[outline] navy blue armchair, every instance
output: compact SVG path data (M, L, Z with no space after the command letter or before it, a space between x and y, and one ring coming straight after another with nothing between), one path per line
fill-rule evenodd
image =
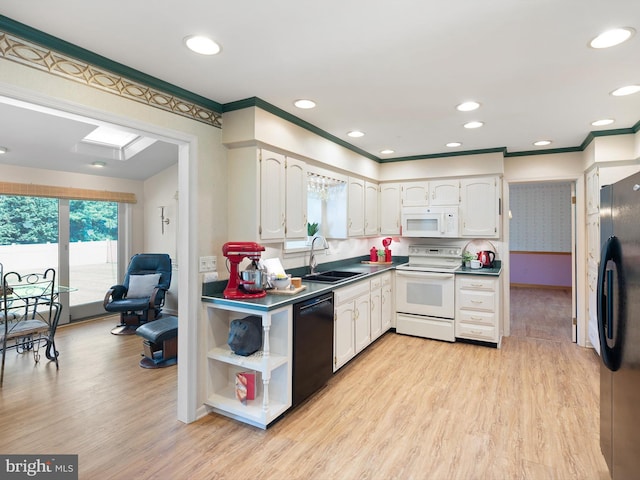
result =
M170 287L172 271L171 260L168 254L135 254L131 259L126 275L122 284L112 286L105 295L103 304L106 311L114 313L120 313L120 324L110 332L115 335L121 335L134 334L138 326L158 318L164 304L166 293Z

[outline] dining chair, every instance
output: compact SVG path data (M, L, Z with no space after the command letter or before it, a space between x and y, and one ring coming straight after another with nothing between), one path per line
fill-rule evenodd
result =
M2 323L0 331L0 340L2 348L2 362L0 370L0 388L3 384L6 354L8 349L15 348L18 353L32 352L36 363L40 361L40 349L44 347L46 358L54 361L58 370L58 354L55 344L54 337L60 310L60 304L55 301L56 296L55 287L55 271L52 267L41 273L20 274L16 272L10 272L2 275L2 289L0 322Z

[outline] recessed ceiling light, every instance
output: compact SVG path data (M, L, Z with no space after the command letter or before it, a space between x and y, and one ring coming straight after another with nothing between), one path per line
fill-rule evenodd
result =
M97 168L102 168L106 166L106 163L102 161L93 161L91 165Z
M8 152L8 149L5 147L1 147L0 145L0 154L4 154Z
M600 34L592 40L589 44L592 48L597 49L607 48L618 45L628 40L634 35L635 31L633 28L627 27L617 28L606 31Z
M387 155L395 153L395 151L391 149L385 149L380 151L380 154Z
M609 125L615 122L615 120L613 119L602 119L600 120L594 121L590 124L593 126L604 126Z
M460 142L450 142L445 145L450 148L460 147L463 144Z
M317 105L314 101L306 99L299 99L294 102L294 104L297 108L306 109L311 109L313 108Z
M199 35L192 35L184 38L184 42L187 47L192 51L199 54L206 55L215 55L220 52L221 48L216 42L209 38L205 36Z
M473 101L468 101L460 104L456 106L457 110L466 112L467 111L472 111L477 109L480 107L480 103Z
M354 138L358 138L364 136L365 134L364 132L356 130L355 130L347 133L348 136Z
M534 142L533 145L538 146L546 146L551 144L552 142L549 140L541 140Z
M464 123L464 128L471 129L473 129L481 127L485 124L484 123L479 121L472 121L465 124Z
M630 95L636 93L640 91L640 85L629 85L627 86L621 87L611 92L612 97L613 96L623 96Z

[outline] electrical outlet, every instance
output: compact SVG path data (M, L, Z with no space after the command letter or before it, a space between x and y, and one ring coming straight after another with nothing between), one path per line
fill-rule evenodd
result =
M215 271L217 267L217 258L214 256L203 256L199 258L199 272L201 273Z

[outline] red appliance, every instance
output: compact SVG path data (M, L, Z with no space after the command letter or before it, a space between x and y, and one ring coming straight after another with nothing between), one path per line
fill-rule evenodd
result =
M489 268L493 267L493 265L495 258L495 253L492 251L479 251L477 255L477 258L480 262L483 268Z
M392 260L391 249L390 251L389 247L392 241L392 237L387 237L382 240L382 243L384 247L385 257L385 262L391 262Z
M253 242L228 242L223 245L222 250L223 254L228 260L230 265L229 269L230 275L227 286L223 292L224 298L233 299L245 299L258 298L266 296L266 291L252 292L248 292L243 289L242 285L250 282L241 280L239 272L239 265L243 259L249 258L253 261L259 260L261 256L261 252L265 251L265 247Z

